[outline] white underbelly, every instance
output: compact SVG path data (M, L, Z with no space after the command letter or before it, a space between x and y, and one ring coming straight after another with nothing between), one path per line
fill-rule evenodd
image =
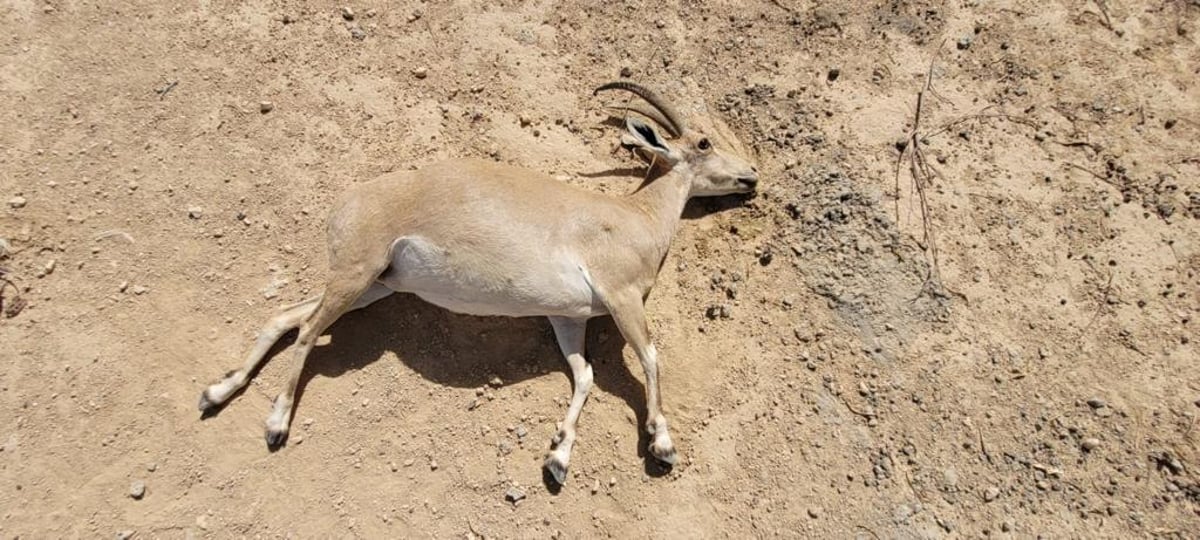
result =
M395 291L412 293L431 303L457 313L485 316L544 316L589 317L607 314L606 309L594 290L586 269L567 253L515 253L511 250L492 250L486 253L461 249L452 252L420 236L399 238L393 245L391 268L378 280Z

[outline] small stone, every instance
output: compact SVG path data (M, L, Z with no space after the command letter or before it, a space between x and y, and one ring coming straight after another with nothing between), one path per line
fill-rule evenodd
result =
M986 489L984 493L984 498L985 502L992 502L1000 496L1000 489L994 486Z
M43 268L44 273L47 275L52 274L56 267L56 260L51 259L46 262Z
M13 196L8 202L9 206L15 209L23 208L27 203L26 197L20 196Z
M124 530L116 533L116 540L128 540L132 538L135 534L135 530Z
M528 434L527 430L523 424L520 424L515 427L514 434L519 438L523 438Z
M412 74L418 79L425 79L428 75L428 68L425 66L420 66L412 69Z
M840 69L835 67L828 70L827 75L827 80L830 82L836 81L840 75Z
M145 482L140 480L136 480L131 483L129 492L129 496L135 500L139 500L143 498L145 494L146 490Z
M594 496L596 494L600 491L601 487L601 484L599 479L594 479L593 484L591 488L591 492Z
M438 463L434 460L431 460L429 463L430 468L432 471L436 471L439 467Z
M503 381L499 377L495 376L489 380L489 385L495 388L497 388L503 385Z
M136 285L132 287L131 292L136 295L142 295L148 292L148 288L140 285Z
M965 50L969 48L973 42L973 36L963 36L958 40L957 45L958 50Z
M1107 405L1106 401L1102 398L1098 397L1092 397L1087 400L1087 404L1094 409L1098 409L1106 407Z
M1099 446L1100 442L1097 438L1090 437L1088 438L1084 438L1081 442L1081 448L1085 451L1090 452L1094 450Z
M209 526L208 519L207 515L202 514L195 519L196 526L202 530L208 530Z
M203 214L202 208L195 206L188 208L187 212L189 218L194 219L200 219Z
M1013 529L1013 525L1011 520L1006 520L1002 522L1001 527L1002 532L1009 532Z
M631 68L627 66L621 68L620 73L620 77L624 78L628 78L632 76L633 72Z
M353 39L358 40L364 40L367 36L366 32L357 24L348 24L348 29Z
M146 467L148 472L154 472L156 471L158 466L157 463L151 462L152 463L148 463Z
M812 519L818 519L821 514L821 507L808 507L807 512L808 516Z
M345 6L341 8L341 15L343 19L347 21L351 21L355 19L355 13L352 8L348 7L349 6Z
M617 481L616 477L610 477L609 481L609 485L610 487L614 487L616 485Z
M259 109L261 114L266 114L274 110L274 106L273 102L269 101L261 101L259 105Z
M508 489L505 494L505 500L516 505L520 501L526 498L526 493L518 487L514 486Z

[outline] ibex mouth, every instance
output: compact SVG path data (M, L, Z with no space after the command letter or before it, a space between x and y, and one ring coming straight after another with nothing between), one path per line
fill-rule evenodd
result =
M750 191L755 191L758 181L757 177L742 177L738 178L736 182L740 185L745 187Z

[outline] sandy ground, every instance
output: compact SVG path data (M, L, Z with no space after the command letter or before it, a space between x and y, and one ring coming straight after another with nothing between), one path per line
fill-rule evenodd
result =
M1200 280L1200 6L1194 1L950 2L876 0L825 8L810 2L354 2L349 22L335 3L7 0L0 4L0 266L9 280L0 327L0 535L7 537L589 537L1200 537L1200 356L1196 351ZM638 183L639 163L613 148L618 136L590 89L623 75L656 88L689 114L719 115L737 130L763 172L760 193L752 199L699 200L690 205L648 307L662 362L664 399L682 461L669 472L647 460L638 421L643 405L640 366L609 320L593 322L588 342L598 385L585 409L566 487L554 494L543 482L541 462L570 394L570 379L545 320L468 318L398 295L342 319L310 359L290 442L268 453L262 426L287 364L278 356L220 415L201 421L195 407L201 388L237 365L259 327L280 307L316 293L325 280L324 219L342 189L384 173L464 155L520 164L597 192L626 193ZM916 139L931 173L919 190L909 170L917 96L928 82ZM504 498L513 486L526 494L516 506Z

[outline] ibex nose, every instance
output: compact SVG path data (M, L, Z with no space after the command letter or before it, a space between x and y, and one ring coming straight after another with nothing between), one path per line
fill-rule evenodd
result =
M758 179L756 175L751 175L738 178L737 182L742 184L751 190L755 189L758 182Z

